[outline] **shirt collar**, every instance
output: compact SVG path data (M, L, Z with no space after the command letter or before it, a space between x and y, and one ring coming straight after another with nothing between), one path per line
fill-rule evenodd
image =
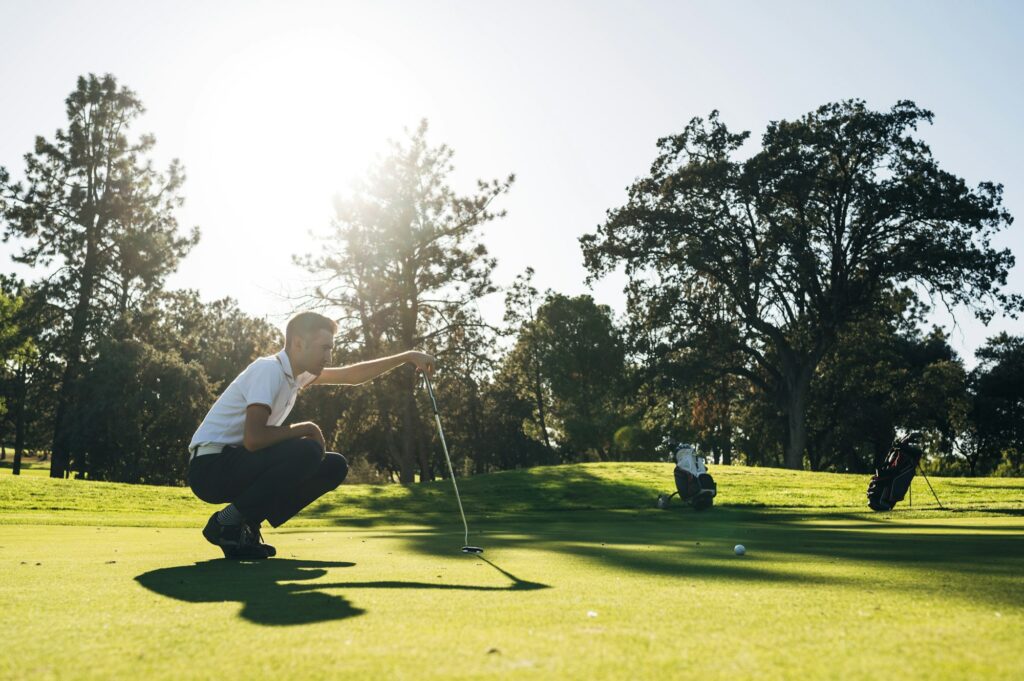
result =
M281 350L276 356L282 367L287 378L293 382L295 380L289 358L285 350Z

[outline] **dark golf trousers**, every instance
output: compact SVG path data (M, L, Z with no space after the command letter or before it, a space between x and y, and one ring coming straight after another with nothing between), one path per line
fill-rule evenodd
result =
M348 472L347 460L340 454L324 451L320 444L311 439L290 439L256 451L249 451L240 446L226 447L223 452L193 457L189 469L188 482L196 496L209 503L232 503L250 523L268 522L274 527L278 527L325 493L334 489L342 483Z

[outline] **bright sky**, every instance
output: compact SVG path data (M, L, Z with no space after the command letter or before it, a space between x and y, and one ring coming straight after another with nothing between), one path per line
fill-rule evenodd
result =
M510 215L486 228L485 241L499 260L496 281L506 285L527 266L535 267L537 285L573 295L587 291L577 238L600 223L607 209L622 204L627 185L650 167L658 137L680 131L690 118L717 108L730 127L760 134L769 120L796 117L825 102L858 96L879 110L907 98L936 112L936 124L922 132L942 166L974 183L988 179L1005 184L1005 204L1021 221L997 240L1024 261L1024 141L1021 134L1024 3L1013 2L655 2L139 2L0 2L0 163L18 176L35 137L66 126L63 102L80 74L109 72L138 93L149 111L134 130L156 134L158 161L180 158L188 171L181 225L201 227L202 240L169 284L199 289L207 300L232 295L246 311L280 323L290 307L280 294L301 291L305 274L291 265L291 256L314 248L308 233L329 226L332 202L403 129L429 118L432 140L455 148L455 188L472 189L474 179L518 174L516 184L501 205ZM967 359L994 329L1024 334L1024 322L998 318L988 330L961 313L951 342ZM593 297L622 313L621 277L596 284ZM1011 273L1010 289L1024 293L1024 262ZM480 304L491 321L500 320L501 298ZM0 245L1 261L9 268L10 245Z

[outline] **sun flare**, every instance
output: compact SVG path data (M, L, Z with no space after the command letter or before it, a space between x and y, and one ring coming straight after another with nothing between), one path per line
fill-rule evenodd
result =
M385 150L386 141L424 115L424 99L397 56L382 54L371 45L348 42L340 44L324 32L304 31L281 34L256 42L212 67L197 99L191 122L197 147L190 155L203 167L221 169L216 184L219 198L253 220L252 224L264 237L284 220L303 220L310 206L296 206L296 199L315 202L320 216L334 194L345 189L353 179L363 174L375 155ZM323 225L323 219L310 217L314 224L303 224L304 229Z

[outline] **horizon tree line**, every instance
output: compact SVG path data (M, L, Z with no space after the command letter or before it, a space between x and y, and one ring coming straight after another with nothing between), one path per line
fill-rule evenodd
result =
M455 463L464 474L578 461L656 459L664 436L697 441L718 463L864 472L900 429L924 430L934 471L975 475L1024 473L1024 339L1003 333L988 339L969 372L941 330L924 327L933 300L969 308L983 320L1021 311L1022 298L1005 290L1014 254L991 247L991 237L1013 223L997 183L972 186L940 167L916 131L934 115L906 100L883 112L849 100L825 105L796 120L770 122L756 154L738 157L750 133L730 131L716 112L661 140L649 174L636 180L595 231L579 239L591 281L622 265L628 275L627 312L620 320L590 297L537 291L529 269L503 290L491 278L497 262L482 243L482 229L505 215L499 203L516 177L478 181L468 192L451 186L454 151L429 141L426 120L391 147L348 198L338 201L318 254L294 256L319 282L300 303L339 320L335 360L344 363L416 348L436 354L442 368L436 381ZM220 390L252 359L279 350L282 334L269 323L242 312L230 298L205 304L194 290L166 290L165 281L200 238L199 227L181 231L175 214L184 201L185 171L177 159L161 172L151 162L154 136L129 134L143 107L137 95L110 76L89 74L66 100L68 124L50 140L38 136L18 182L0 165L0 222L4 237L24 245L13 259L45 274L28 283L4 274L0 283L0 456L12 442L15 473L26 449L48 452L51 476L182 485L187 465L185 443ZM302 394L293 418L319 421L329 445L346 454L365 480L427 481L445 475L433 429L412 370L400 370L362 387ZM506 317L497 327L482 320L473 301L501 289L506 295Z

